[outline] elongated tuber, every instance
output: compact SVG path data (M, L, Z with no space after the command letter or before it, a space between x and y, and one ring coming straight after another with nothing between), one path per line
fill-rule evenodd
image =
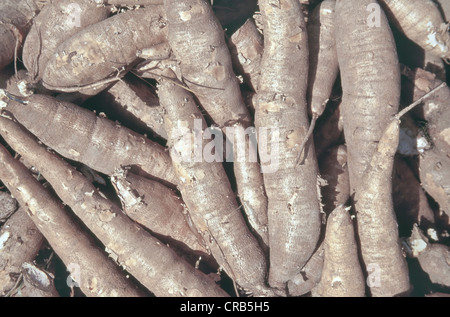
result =
M104 7L98 7L94 0L84 0L75 2L71 0L62 0L53 2L43 8L35 18L24 42L23 55L23 63L30 73L32 81L37 81L41 79L47 63L59 45L66 39L88 26L101 21L107 18L109 14L109 9Z
M305 137L309 127L306 98L308 61L308 42L306 28L299 0L285 0L277 1L277 5L268 0L259 2L264 26L264 49L255 115L256 129L272 127L276 131L270 135L267 141L270 146L270 157L278 156L278 164L276 169L264 171L264 179L268 200L269 240L270 246L270 262L269 283L273 288L285 289L286 283L298 273L315 250L320 231L320 194L318 184L318 169L313 143L309 140L300 165L296 166L298 155L298 147Z
M313 11L308 21L309 59L308 95L307 93L309 107L312 114L311 129L313 129L316 121L322 114L331 95L332 89L337 77L339 68L338 63L334 33L335 33L334 14L336 1L332 0L327 0L320 3Z
M195 94L203 108L215 124L222 128L238 125L235 130L251 128L251 119L242 97L238 81L234 73L230 53L226 44L223 30L209 3L204 0L185 0L181 1L165 0L164 4L169 25L168 40L176 58L180 61L180 71L186 84ZM267 199L264 189L264 182L257 159L239 159L239 148L248 149L254 148L254 144L247 138L231 138L225 130L227 141L233 144L233 161L238 193L253 228L260 237L264 244L268 245L267 218ZM186 46L186 41L192 44Z
M243 76L243 81L256 93L260 74L260 65L264 48L263 36L262 35L257 28L255 21L252 19L248 19L230 38L228 42L235 72Z
M366 172L366 176L355 195L357 228L362 257L365 269L369 274L368 279L371 296L383 296L406 295L410 290L410 285L407 265L400 245L397 221L393 206L391 178L395 155L399 140L399 119L395 118L388 126L379 141L377 150L374 155Z
M114 75L119 76L122 68L127 69L138 60L137 52L147 47L166 41L167 30L164 11L162 6L154 6L147 8L127 11L114 16L85 28L59 45L47 64L43 74L43 85L49 89L60 90L83 87L94 84L99 84Z
M94 242L69 215L60 202L47 192L22 164L15 160L4 148L0 146L0 178L11 191L22 206L27 206L27 213L54 250L67 266L71 267L79 273L74 277L78 286L86 296L140 296L144 294L137 290L118 267L96 246ZM1 117L0 121L2 125L11 120Z
M21 126L11 120L3 118L1 122L0 132L4 139L40 171L49 182L60 198L71 207L74 212L95 235L101 240L110 256L121 266L125 269L157 296L224 296L228 295L213 280L180 258L176 253L133 222L114 204L107 199L81 174L59 157L48 151L34 139L32 135L23 131ZM63 180L60 175L67 175Z
M178 184L184 201L188 207L195 224L217 261L238 286L257 295L270 294L264 284L266 275L266 262L263 252L256 239L250 231L241 213L227 176L220 162L209 162L198 156L193 141L200 138L202 150L207 143L202 136L206 124L190 93L171 80L161 79L158 91L161 104L166 111L165 123L172 160L178 179Z
M180 197L177 196L173 190L157 182L123 170L119 170L110 178L122 203L123 209L128 216L153 232L169 237L188 246L192 250L201 253L207 253L204 243L199 236L195 227L190 217L189 212Z
M70 103L59 101L53 97L45 95L34 95L22 100L12 100L3 93L3 102L7 104L6 109L12 113L16 119L44 143L65 157L82 163L98 171L112 176L116 168L128 165L138 165L144 172L173 184L176 180L169 154L165 150L162 146L106 118L96 116L93 112ZM67 133L69 121L72 128L62 143L61 134Z

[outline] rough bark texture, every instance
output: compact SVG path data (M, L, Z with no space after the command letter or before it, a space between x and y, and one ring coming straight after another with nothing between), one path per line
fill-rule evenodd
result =
M365 172L376 149L379 140L390 119L398 111L400 95L400 73L394 40L385 15L381 11L380 20L380 27L370 25L370 13L366 8L370 5L375 5L376 1L366 0L357 2L348 0L339 0L336 5L336 41L343 91L343 97L341 107L343 116L344 132L347 146L350 181L352 192L358 191L358 186L366 176ZM388 72L390 77L384 76Z
M167 31L164 8L161 6L132 10L118 14L98 23L91 25L60 44L45 67L43 75L43 83L47 88L52 89L83 86L98 82L118 73L122 67L127 68L133 64L138 58L136 54L140 50L166 41Z
M243 100L238 81L234 73L230 53L225 41L223 29L214 13L210 4L204 0L186 0L182 1L166 0L164 5L166 10L169 23L168 39L175 56L180 62L180 69L184 81L190 89L194 91L202 107L211 118L213 122L221 128L231 127L236 123L246 129L251 125L251 118ZM264 244L268 244L267 219L267 198L264 192L264 183L257 160L238 159L239 148L248 149L253 146L247 137L242 142L232 138L224 131L233 146L233 152L234 170L239 196L253 228L261 238Z
M273 130L265 143L259 146L261 156L261 146L269 147L269 156L278 160L270 170L263 164L264 178L268 200L268 207L270 254L270 265L269 282L272 287L284 289L288 281L298 274L315 249L319 237L320 225L320 215L319 191L317 183L318 169L313 143L309 142L305 150L306 158L302 152L301 164L296 166L300 144L306 135L309 126L306 101L308 65L308 42L306 28L299 2L286 0L272 2L267 0L259 3L264 25L264 53L261 65L261 72L255 117L255 123L258 130L262 128Z
M106 118L96 116L93 112L70 103L59 101L51 96L41 95L34 95L25 100L25 104L7 98L2 99L9 105L5 108L12 113L16 119L45 144L63 156L82 163L98 171L112 176L116 168L129 165L135 165L139 167L145 172L155 177L174 184L176 180L170 157L164 147ZM66 135L62 140L61 135Z
M324 246L324 264L320 282L314 291L314 295L322 297L361 297L365 296L365 279L360 264L358 256L358 247L355 238L353 224L349 212L344 205L340 205L328 216Z
M115 205L107 199L80 173L59 157L49 152L29 134L23 132L22 127L7 119L2 122L0 131L5 140L29 162L38 168L62 200L71 207L74 212L101 242L105 245L105 249L114 260L157 296L227 296L226 292L217 286L214 281L179 257L175 252L145 231L131 220ZM60 177L66 175L65 179Z
M360 188L355 194L357 227L360 246L364 267L369 274L368 278L371 282L369 284L371 296L387 296L404 295L410 291L410 285L407 264L402 251L399 239L398 227L393 205L392 194L392 184L391 177L393 169L394 159L399 140L399 122L396 118L388 126L379 142L378 147L370 163Z
M0 152L0 178L17 199L20 205L27 206L27 213L54 250L66 265L77 265L80 270L80 276L77 282L82 292L87 296L113 296L126 297L142 295L125 276L122 270L117 266L98 248L94 242L67 213L61 203L48 193L23 165L15 160L2 146ZM10 119L0 118L2 126L5 121Z
M172 159L179 180L178 185L184 201L190 210L193 221L206 242L215 258L225 271L239 286L256 295L268 294L264 283L266 275L266 263L264 255L257 241L248 228L242 215L221 162L207 162L202 157L194 156L197 150L203 151L204 146L209 142L202 140L202 131L206 128L206 124L190 93L171 81L162 80L158 90L161 104L166 111L165 122ZM201 143L197 147L192 143L199 138ZM200 120L201 126L196 126L194 119Z

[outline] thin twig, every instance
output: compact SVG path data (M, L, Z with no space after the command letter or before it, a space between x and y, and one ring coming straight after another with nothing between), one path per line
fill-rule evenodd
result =
M421 103L422 101L430 96L440 89L447 85L446 84L445 81L438 86L427 93L411 104L403 109L394 116L396 117L394 118L399 119L405 114L413 108Z
M183 80L184 80L190 83L199 87L211 89L217 90L221 90L223 91L226 89L222 88L212 87L203 85L193 82L188 79L184 77L183 76Z
M14 53L14 63L15 77L17 82L19 81L18 76L18 70L17 65L18 53L19 43L19 39L16 35L16 41Z
M154 75L156 80L161 79L163 79L169 81L179 87L197 96L205 97L205 96L189 88L185 85L183 85L178 82L172 78L167 76L156 73L146 70L145 73L152 75ZM138 76L140 75L135 74Z
M121 74L117 74L116 77L110 78L105 79L94 83L82 86L62 87L58 86L54 86L47 84L42 84L47 88L51 90L53 90L70 93L71 92L79 92L80 90L89 89L94 89L113 82L122 80L122 78L118 76Z

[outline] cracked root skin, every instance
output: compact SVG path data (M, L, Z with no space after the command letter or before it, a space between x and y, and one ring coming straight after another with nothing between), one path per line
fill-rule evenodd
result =
M255 118L256 129L265 128L272 129L268 142L262 141L259 148L261 153L261 145L269 145L269 155L273 158L277 157L278 161L274 170L265 169L264 178L268 200L268 208L270 255L270 263L269 284L274 288L285 289L287 282L297 274L312 254L318 241L320 229L320 194L317 187L318 167L311 138L305 149L306 156L300 165L296 167L299 146L306 135L309 125L307 113L306 96L308 69L308 42L306 28L299 2L292 0L270 1L260 1L260 8L264 24L265 40ZM274 138L279 131L279 139Z
M28 215L49 243L53 249L67 266L71 264L80 266L81 280L77 280L83 293L87 296L118 296L122 297L139 296L144 295L134 287L130 280L126 278L122 270L108 259L101 250L97 248L92 240L67 213L62 204L49 194L24 166L13 158L4 148L0 146L0 178L17 199L22 206L26 206ZM9 119L0 118L1 131L2 137L7 134Z
M389 18L405 35L424 49L435 55L448 60L450 59L450 35L449 30L436 4L431 0L411 0L407 1L399 0L381 0L380 2Z
M80 173L59 157L47 151L43 146L39 145L31 135L23 132L20 126L9 120L3 119L1 130L2 135L9 144L29 162L35 166L52 186L55 191L64 202L71 207L74 212L105 246L110 256L139 281L157 296L227 296L225 292L216 285L214 281L179 257L173 250L152 236L132 221L116 206L100 194L95 187Z
M256 93L260 74L260 64L264 48L263 37L257 28L255 21L253 19L249 19L230 37L228 44L235 71L243 76L245 83Z

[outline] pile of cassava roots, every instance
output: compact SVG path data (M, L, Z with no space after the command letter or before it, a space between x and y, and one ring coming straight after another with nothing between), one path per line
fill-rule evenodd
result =
M450 89L450 0L1 0L0 13L0 297L393 297L450 296Z

